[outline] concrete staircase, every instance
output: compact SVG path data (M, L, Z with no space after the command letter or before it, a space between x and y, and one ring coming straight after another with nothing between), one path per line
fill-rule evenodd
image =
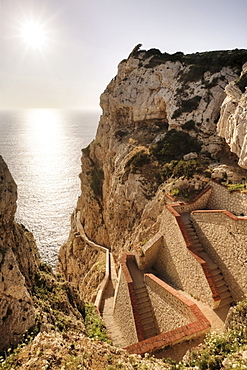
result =
M188 213L181 215L182 219L187 231L191 241L192 245L192 251L200 257L205 261L206 261L213 277L217 287L220 293L221 300L219 308L230 305L233 300L231 294L221 271L215 262L209 257L199 239L195 229L191 220Z
M134 289L137 302L138 311L140 319L140 323L144 334L144 338L147 339L157 335L158 333L155 316L154 315L152 305L145 285L144 280L144 276L143 272L138 269L135 258L128 262L128 268L132 278L134 285Z
M147 339L157 335L158 333L155 322L155 318L153 312L152 306L145 286L144 285L139 287L135 287L135 291L137 300L138 310L140 315L141 323L143 330L145 339Z

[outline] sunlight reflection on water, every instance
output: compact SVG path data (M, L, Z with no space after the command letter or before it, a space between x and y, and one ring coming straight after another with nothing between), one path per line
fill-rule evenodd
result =
M5 160L18 186L18 205L16 220L24 224L29 230L33 231L43 260L54 266L57 260L57 253L60 246L65 242L68 235L70 224L70 215L74 208L80 191L80 185L79 180L81 149L89 144L94 137L99 118L99 112L77 110L73 111L53 110L49 109L45 110L37 109L38 110L15 111L0 111L0 153Z

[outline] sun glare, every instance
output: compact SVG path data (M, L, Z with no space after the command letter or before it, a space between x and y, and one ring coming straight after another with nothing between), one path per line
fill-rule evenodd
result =
M43 25L37 22L33 21L27 21L22 27L21 37L28 47L32 48L33 49L41 49L45 46L47 39L46 31L45 30Z

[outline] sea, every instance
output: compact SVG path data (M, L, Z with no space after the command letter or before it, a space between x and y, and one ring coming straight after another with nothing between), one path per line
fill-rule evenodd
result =
M80 193L80 184L79 175L81 171L81 149L86 147L94 139L100 116L100 111L76 110L34 109L26 110L0 110L0 153L5 161L17 185L18 196L16 218L16 222L21 223L32 232L36 240L42 260L54 268L58 260L59 247L66 242L69 234L71 213L76 206L77 200Z

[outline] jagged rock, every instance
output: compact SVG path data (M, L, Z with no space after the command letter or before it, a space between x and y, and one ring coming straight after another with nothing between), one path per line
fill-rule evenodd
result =
M7 349L10 345L18 343L22 336L35 322L35 315L32 301L25 284L25 280L19 269L18 264L11 248L8 248L5 254L1 251L2 258L1 269L1 275L2 281L0 293L0 329L1 333L0 344L0 349Z
M183 156L183 158L185 161L198 158L198 154L194 152L190 152L192 153L189 153Z
M236 154L239 158L238 164L243 168L247 169L247 134L246 136L247 128L247 92L241 91L238 85L242 86L242 91L247 84L246 77L247 62L243 65L243 70L239 80L236 82L231 82L225 89L227 96L224 101L221 108L221 113L217 128L219 135L224 138L229 146L231 151Z
M225 91L228 96L232 98L233 102L234 100L239 101L239 98L240 100L242 94L241 91L235 83L236 82L232 81L226 86Z
M16 208L17 188L15 183L2 157L0 157L0 177L1 181L0 192L0 278L0 330L1 334L0 341L0 349L5 349L19 341L22 336L35 322L35 316L33 303L27 288L28 284L31 287L37 266L37 262L35 258L35 254L30 253L34 248L34 241L26 232L23 227L14 223L14 216ZM29 252L30 258L26 257Z

